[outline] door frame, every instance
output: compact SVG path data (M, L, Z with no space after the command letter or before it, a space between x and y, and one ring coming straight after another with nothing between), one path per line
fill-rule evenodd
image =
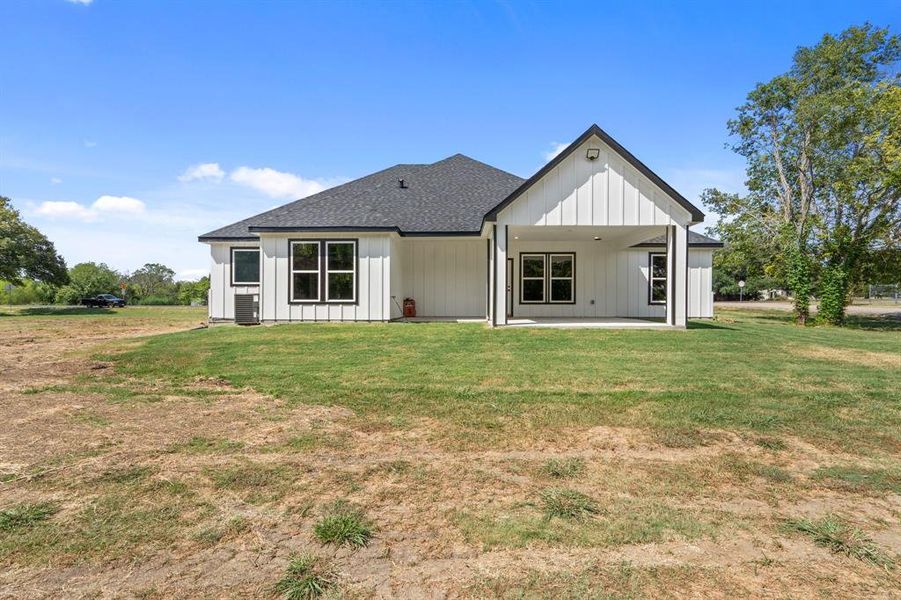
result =
M514 291L513 287L514 281L514 269L515 263L513 257L507 257L506 297L505 295L506 303L506 317L513 317L514 295Z

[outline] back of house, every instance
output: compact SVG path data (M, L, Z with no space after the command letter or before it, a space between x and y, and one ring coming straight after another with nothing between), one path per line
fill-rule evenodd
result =
M712 254L721 244L688 228L703 221L704 214L595 124L590 128L530 178L524 179L460 154L429 164L400 164L207 233L198 239L211 247L212 263L209 314L212 321L265 322L316 321L386 321L402 317L404 300L414 302L419 317L483 319L492 325L508 325L519 319L643 319L674 327L685 327L687 319L713 317Z

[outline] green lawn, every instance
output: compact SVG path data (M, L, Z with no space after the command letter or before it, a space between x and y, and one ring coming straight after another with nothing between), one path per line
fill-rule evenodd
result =
M515 443L516 437L553 437L555 430L575 426L616 425L674 430L699 428L796 435L831 448L867 454L901 451L901 322L875 319L855 321L849 329L791 326L783 313L721 313L717 321L693 323L687 331L510 329L491 330L477 324L319 324L248 328L224 327L159 336L138 347L106 357L116 362L120 375L181 385L199 377L215 377L297 404L341 405L349 408L365 419L397 423L409 418L428 417L442 421L448 434L461 440Z
M0 449L0 588L23 598L36 589L63 595L75 577L79 596L101 595L110 588L135 597L255 597L276 590L301 593L314 583L357 598L412 587L454 597L655 597L679 590L692 597L747 597L767 588L774 597L874 597L898 586L898 496L901 492L901 320L853 318L850 328L795 327L783 312L719 311L717 321L693 323L687 330L490 329L480 324L328 324L195 328L206 316L203 307L131 307L121 310L38 308L1 310L0 390L11 399L0 404ZM135 563L148 566L132 580Z

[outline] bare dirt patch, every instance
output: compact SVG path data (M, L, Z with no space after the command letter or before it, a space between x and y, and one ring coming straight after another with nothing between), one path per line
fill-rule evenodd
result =
M899 554L901 496L878 488L830 489L811 475L820 467L850 463L876 471L886 460L837 454L777 433L764 441L726 430L684 431L670 437L635 427L574 427L554 434L527 432L490 449L461 449L447 441L440 422L422 417L393 425L364 419L346 408L289 404L215 378L198 378L175 392L161 382L121 380L90 358L90 349L117 340L185 328L185 324L105 323L99 318L57 324L0 323L17 340L0 359L0 423L0 502L0 510L25 503L52 502L59 511L29 531L0 532L0 598L94 597L255 597L271 595L292 554L308 551L334 560L341 590L349 597L443 598L509 596L583 596L593 591L630 596L705 597L795 597L828 594L844 597L893 597L900 588L897 572L833 553L779 527L786 518L837 514L862 528L889 556ZM312 530L327 506L337 499L360 506L375 527L373 540L360 550L319 544ZM596 503L598 514L577 523L543 516L540 497L550 487L573 489ZM543 466L550 459L574 459L581 468L551 475ZM76 392L73 381L96 391Z

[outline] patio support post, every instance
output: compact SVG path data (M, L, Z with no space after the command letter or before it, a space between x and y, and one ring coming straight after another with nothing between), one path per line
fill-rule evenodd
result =
M675 325L675 314L674 305L675 295L674 291L675 285L675 281L673 275L674 271L675 245L675 226L667 226L665 233L666 242L667 274L666 314L666 323L670 325Z
M673 267L673 291L674 327L687 327L688 289L687 283L688 267L688 225L673 225L674 235L674 254L672 263Z
M494 258L493 262L494 278L494 292L493 317L492 322L496 325L507 325L506 297L507 298L506 264L508 245L508 225L503 225L498 225L494 237Z

